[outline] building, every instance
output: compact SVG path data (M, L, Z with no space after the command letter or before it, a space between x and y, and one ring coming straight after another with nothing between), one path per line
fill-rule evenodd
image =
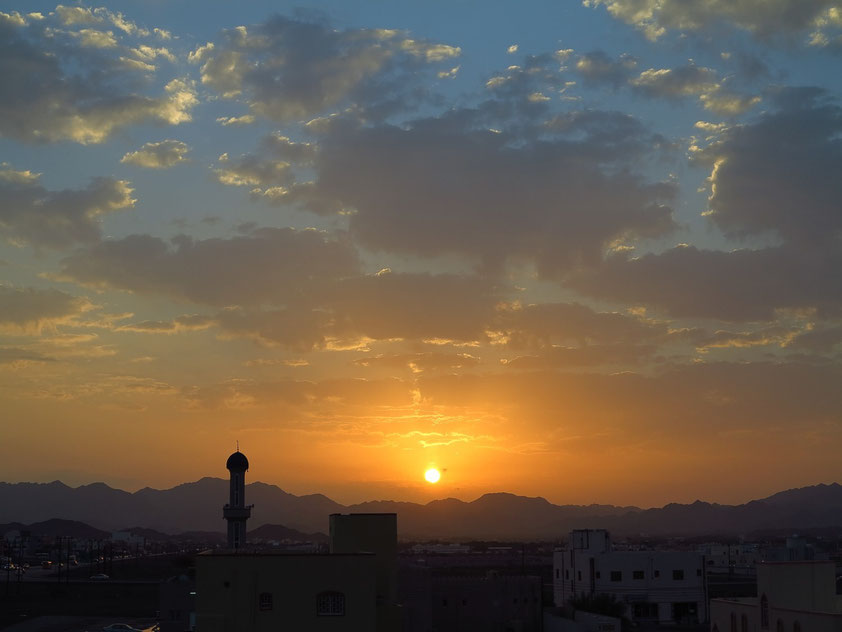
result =
M712 599L710 607L711 617L711 631L717 632L842 632L842 596L836 594L835 563L825 561L797 561L793 562L762 562L757 565L757 597L734 599Z
M699 623L708 621L705 564L704 555L693 552L655 551L617 551L612 549L609 532L601 529L591 530L571 531L568 548L554 552L553 565L553 585L555 606L562 607L572 600L606 593L625 605L627 617L636 622L667 624L680 623Z
M228 521L228 549L205 551L196 558L196 629L202 632L266 632L284 630L378 632L399 630L400 612L396 604L397 544L397 518L395 514L335 514L330 516L330 554L319 554L245 548L245 526L251 507L245 505L244 473L248 468L247 458L238 451L230 456L226 465L231 474L230 503L224 507L224 516Z

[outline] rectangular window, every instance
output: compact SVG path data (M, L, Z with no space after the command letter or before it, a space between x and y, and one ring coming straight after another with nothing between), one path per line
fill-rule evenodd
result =
M569 579L569 569L566 569L565 572L565 579Z
M614 582L618 582L622 581L622 571L611 571L610 576L610 581Z
M654 570L654 576L655 578L659 578L660 574L660 571L658 570Z
M558 579L559 577L559 569L555 569L555 578Z
M265 592L259 594L259 611L271 611L273 608L273 597L272 593Z
M344 593L338 592L325 592L317 594L317 616L343 616L345 613L345 598Z
M595 573L595 577L596 579L600 579L601 578L601 574L600 571L596 571Z
M581 571L577 571L577 578L580 582L582 579L582 573Z
M633 579L636 580L643 580L644 578L644 571L642 570L637 570L633 571Z
M684 573L683 569L677 569L672 572L673 576L673 580L683 580L684 578Z

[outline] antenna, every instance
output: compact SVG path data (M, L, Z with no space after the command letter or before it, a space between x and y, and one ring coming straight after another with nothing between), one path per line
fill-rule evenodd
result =
M239 452L239 443L237 439L236 444L236 451Z

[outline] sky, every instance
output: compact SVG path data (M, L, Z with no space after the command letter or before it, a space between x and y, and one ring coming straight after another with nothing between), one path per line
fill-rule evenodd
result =
M313 1L129 0L104 4L0 1L0 480L165 488L206 476L225 477L224 461L238 444L252 464L248 476L297 494L323 493L342 503L384 499L420 501L504 491L565 503L658 506L674 501L742 502L793 487L838 481L842 418L842 5L838 0L543 0ZM423 481L429 466L443 474L435 486Z

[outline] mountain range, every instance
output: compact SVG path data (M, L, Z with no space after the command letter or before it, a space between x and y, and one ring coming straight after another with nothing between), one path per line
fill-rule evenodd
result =
M379 512L398 513L399 534L402 538L491 539L561 539L573 528L606 528L616 534L661 536L734 535L772 529L842 528L842 485L831 483L789 490L740 505L724 505L699 501L689 504L671 504L651 509L605 505L556 505L540 497L525 497L507 493L490 493L470 502L450 498L422 504L392 501L374 501L344 506L321 494L295 496L273 485L257 482L247 485L247 501L254 504L251 525L278 524L307 533L327 531L330 513ZM132 493L97 483L74 488L57 481L50 483L0 483L0 522L34 523L56 518L82 521L99 529L118 530L132 525L173 534L189 531L223 532L222 506L228 498L228 480L209 477L164 490L145 488Z

